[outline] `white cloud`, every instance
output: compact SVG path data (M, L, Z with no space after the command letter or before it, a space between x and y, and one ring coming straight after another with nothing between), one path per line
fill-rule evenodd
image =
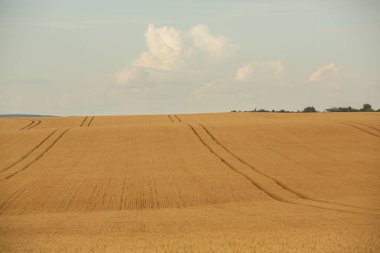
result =
M131 67L133 68L126 68L122 71L117 74L116 77L116 81L122 86L130 87L131 88L144 87L144 88L148 87L152 87L154 84L154 79L152 79L152 72L147 69L143 68L135 68Z
M190 29L190 35L193 41L194 46L206 52L213 57L217 57L228 56L233 50L233 46L226 37L222 36L217 36L210 33L208 26L202 25L197 25Z
M331 63L321 66L314 71L314 72L310 74L308 79L310 82L319 81L326 79L328 79L337 75L338 73L342 68L341 66L338 66L334 63Z
M245 82L243 81L248 81L252 76L254 72L254 68L253 64L246 64L238 69L236 74L235 76L235 80Z
M218 59L229 55L233 46L226 37L212 35L209 31L208 27L203 25L198 25L191 28L189 32L184 32L173 27L162 26L157 28L154 24L150 24L145 33L145 37L147 49L138 56L133 63L115 76L116 81L124 86L131 87L146 87L146 84L151 85L160 81L165 81L164 78L173 80L176 76L180 79L179 74L184 67L189 71L199 70L200 64L205 62L203 58L214 58Z
M137 67L157 69L160 70L169 70L174 68L178 66L180 60L183 41L182 43L181 32L172 27L162 26L164 27L157 28L152 24L150 24L145 34L146 41L147 47L147 51L141 53L139 57L133 62L133 66Z
M237 71L235 76L235 80L242 82L246 82L261 78L268 79L275 78L279 78L284 71L284 67L281 61L279 60L275 60L277 61L256 62L256 63L247 64L240 67Z

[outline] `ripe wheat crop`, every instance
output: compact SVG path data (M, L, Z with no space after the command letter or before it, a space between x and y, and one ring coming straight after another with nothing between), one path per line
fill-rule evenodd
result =
M99 116L40 118L0 118L0 252L6 252L258 252L380 252L380 113L317 113L311 114L289 113L221 113L216 114L159 115L151 116Z

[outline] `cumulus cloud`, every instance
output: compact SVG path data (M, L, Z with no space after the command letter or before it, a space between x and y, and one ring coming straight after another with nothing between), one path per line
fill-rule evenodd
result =
M190 37L192 38L194 46L206 52L214 57L220 57L229 55L233 50L233 46L226 37L222 36L218 36L211 34L208 26L202 25L197 25L190 29Z
M245 82L243 81L248 81L252 76L254 72L254 68L253 64L247 64L243 66L242 66L238 69L236 74L235 76L235 80Z
M152 81L150 72L143 68L126 68L120 72L116 75L116 80L119 84L130 87L148 86L152 86Z
M158 28L154 25L150 24L145 34L147 49L147 51L141 53L139 57L134 61L132 65L136 67L149 68L161 70L169 70L175 68L179 63L181 55L182 49L182 41L181 32L172 27L165 26Z
M246 64L240 67L237 71L235 76L235 80L242 82L246 82L261 78L267 79L270 78L279 78L280 76L284 71L284 67L281 61L277 60L276 61L256 62L257 63Z
M163 26L158 28L154 24L150 24L145 33L145 37L147 49L140 54L129 66L116 75L116 81L121 84L128 87L144 86L147 82L150 85L156 81L157 77L163 77L160 72L164 72L166 76L170 78L180 72L181 67L185 66L190 69L196 69L195 63L199 63L204 57L208 57L218 59L222 56L228 56L232 51L233 46L226 37L213 35L205 25L198 25L193 27L187 32L182 31L172 27ZM198 61L193 58L201 57Z
M317 68L314 72L309 75L308 80L311 82L319 81L323 80L336 76L342 68L342 67L337 65L334 63L331 63L324 65Z

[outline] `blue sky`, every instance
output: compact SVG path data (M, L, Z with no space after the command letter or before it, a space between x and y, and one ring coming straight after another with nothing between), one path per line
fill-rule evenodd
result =
M334 106L350 106L359 107L366 102L380 108L380 33L380 1L250 1L246 0L228 1L205 0L187 1L37 1L1 0L0 5L0 113L30 113L64 115L144 114L210 112L237 110L248 110L256 108L297 110L312 105L321 110Z

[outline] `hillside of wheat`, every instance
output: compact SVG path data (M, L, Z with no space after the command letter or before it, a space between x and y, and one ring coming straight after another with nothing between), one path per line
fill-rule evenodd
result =
M380 252L380 113L374 113L217 113L201 114L141 116L105 116L21 118L0 118L0 252L246 252Z

